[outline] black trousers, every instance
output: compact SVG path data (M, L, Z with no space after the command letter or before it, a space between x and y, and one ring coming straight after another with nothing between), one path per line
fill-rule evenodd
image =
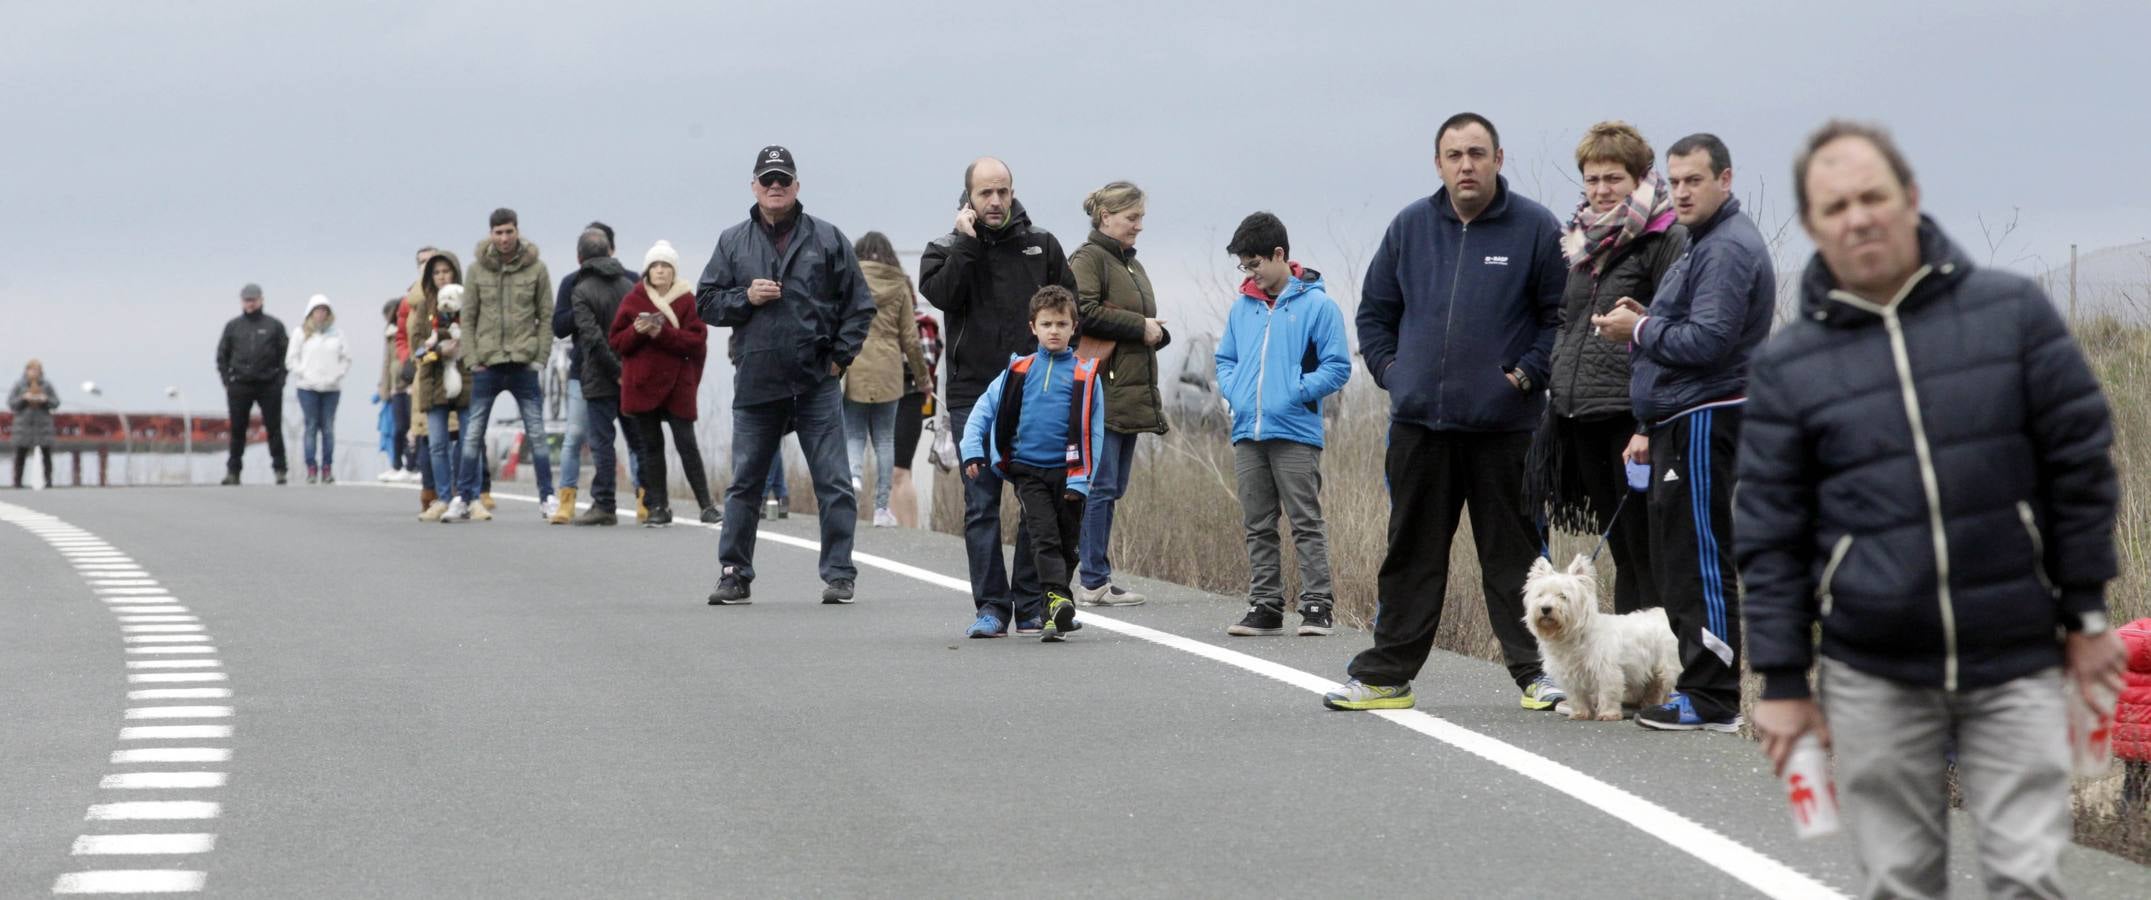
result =
M401 470L416 469L430 472L431 462L422 456L410 456L411 446L405 439L411 428L411 399L410 394L398 391L390 400L394 433L394 438L391 442L391 459L392 469Z
M1392 424L1385 466L1391 497L1387 551L1379 572L1374 646L1358 655L1349 666L1351 676L1368 684L1396 686L1415 679L1433 647L1446 594L1451 546L1463 512L1468 509L1482 575L1482 588L1492 631L1501 645L1509 674L1522 687L1542 673L1535 640L1523 624L1522 586L1542 542L1522 503L1524 468L1531 441L1530 432L1496 433L1438 432L1405 423Z
M28 459L34 448L29 446L19 446L15 448L13 477L13 487L20 488L24 486L24 478ZM42 464L45 485L49 488L57 486L52 479L53 468L52 447L43 447Z
M1742 411L1734 406L1698 410L1659 426L1651 431L1650 449L1653 477L1649 498L1651 549L1658 589L1678 642L1684 669L1676 684L1703 718L1721 720L1739 714L1742 629L1737 571L1733 556L1732 501L1735 484L1735 456Z
M273 469L277 474L288 471L284 439L281 427L283 381L270 382L234 382L226 386L230 424L229 452L227 464L227 471L236 475L242 470L249 420L253 409L258 407L267 438Z
M641 476L645 506L653 512L669 508L668 474L664 448L664 426L670 425L675 449L680 457L686 479L700 509L706 509L713 505L707 473L693 430L693 421L680 419L661 409L632 416L640 434L640 442L643 449Z
M1598 533L1606 535L1606 545L1616 565L1614 608L1617 614L1661 606L1650 556L1650 536L1647 497L1629 488L1621 455L1636 433L1634 417L1621 415L1597 420L1556 419L1556 427L1565 430L1561 444L1568 457L1562 461L1563 471L1572 472L1588 503ZM1564 568L1567 560L1554 560Z
M1039 581L1045 591L1069 598L1071 580L1078 558L1081 522L1085 504L1081 498L1072 502L1066 499L1066 468L1041 469L1010 461L1005 472L1019 503L1022 520L1028 531Z

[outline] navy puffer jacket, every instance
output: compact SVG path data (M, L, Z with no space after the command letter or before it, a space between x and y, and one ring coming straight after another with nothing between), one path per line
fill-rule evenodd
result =
M2104 584L2118 574L2113 533L2118 492L2108 406L2099 385L2052 303L2035 283L2017 275L1977 268L1928 220L1919 228L1923 265L1894 304L1880 307L1842 290L1818 256L1804 273L1802 316L1770 338L1754 362L1740 444L1734 534L1744 584L1748 652L1769 699L1807 696L1805 674L1813 660L1813 624L1821 623L1821 653L1863 672L1912 685L1966 690L1997 685L2062 663L2058 630L2065 614L2104 610Z

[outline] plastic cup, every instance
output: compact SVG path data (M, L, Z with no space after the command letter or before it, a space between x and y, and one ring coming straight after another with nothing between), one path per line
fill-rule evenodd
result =
M1829 772L1829 758L1816 734L1809 733L1797 739L1784 771L1783 783L1796 834L1801 839L1812 839L1837 833L1840 829L1839 809L1834 785Z
M2065 690L2068 728L2073 772L2078 778L2096 778L2108 773L2112 758L2112 736L2118 695L2101 687L2095 687L2086 692L2071 678Z

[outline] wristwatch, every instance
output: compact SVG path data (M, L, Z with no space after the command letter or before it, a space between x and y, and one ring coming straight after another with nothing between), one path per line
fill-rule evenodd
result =
M2096 636L2106 633L2110 627L2107 614L2102 611L2093 611L2078 614L2074 622L2069 623L2069 630L2075 633L2091 636Z

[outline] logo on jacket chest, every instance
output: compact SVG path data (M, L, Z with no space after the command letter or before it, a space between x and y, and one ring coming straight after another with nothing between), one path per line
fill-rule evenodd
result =
M1505 267L1509 265L1509 257L1505 256L1496 256L1490 255L1483 258L1483 264L1491 266L1503 266Z
M1042 255L1043 251L1042 246L1032 245L1024 248L1021 254L1027 256L1037 256Z

